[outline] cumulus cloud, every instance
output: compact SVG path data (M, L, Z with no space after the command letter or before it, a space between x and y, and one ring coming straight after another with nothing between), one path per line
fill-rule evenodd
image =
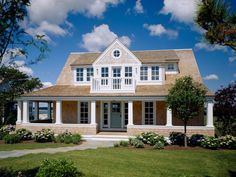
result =
M114 39L118 38L117 34L116 34L110 30L108 25L106 24L102 24L102 25L95 27L91 33L87 33L83 35L82 36L82 47L88 50L89 51L100 51L109 45ZM122 43L128 47L130 46L131 42L130 38L127 36L122 36L119 38Z
M178 32L174 30L168 29L166 29L163 25L159 24L151 24L153 25L144 24L143 27L150 31L150 35L153 36L157 36L166 35L171 38L176 38L178 36Z
M229 62L233 62L236 61L236 56L233 56L229 57Z
M134 6L134 11L137 13L144 13L143 4L142 6L141 0L136 0L135 7Z
M199 42L195 44L195 48L198 50L203 49L207 51L216 51L217 50L226 52L227 51L227 47L219 45L215 44L217 45L206 44L208 43L203 42Z
M43 86L43 88L45 88L53 86L54 85L50 82L42 82Z
M193 23L193 20L195 16L197 8L197 5L200 0L164 0L164 6L161 10L160 13L166 15L170 14L172 20L175 20L179 22L188 23Z
M220 78L215 74L210 74L206 76L202 79L207 80L218 80Z

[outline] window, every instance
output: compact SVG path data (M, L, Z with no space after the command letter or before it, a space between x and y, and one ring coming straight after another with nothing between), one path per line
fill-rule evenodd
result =
M175 69L173 62L172 64L168 64L167 66L167 70L170 71L174 71Z
M80 122L81 124L85 124L88 123L89 112L88 103L89 102L80 102Z
M153 125L154 123L154 103L152 102L144 102L144 124L147 125Z
M117 49L113 51L113 57L115 58L119 58L121 54L120 50Z
M146 66L142 66L140 69L140 80L148 80L148 67Z
M121 75L121 68L113 68L113 77L120 77Z
M77 68L76 73L76 81L78 81L82 82L83 80L83 68Z
M87 81L90 81L92 76L93 76L93 68L87 68Z
M103 115L103 126L104 128L108 127L108 103L103 103L103 112L104 110Z
M124 117L125 118L124 121L124 125L127 125L128 123L128 103L125 103Z
M132 77L132 67L125 67L125 77Z
M159 80L159 67L157 66L153 66L151 67L152 73L152 80Z
M108 77L109 75L109 68L107 67L102 67L101 70L101 77Z

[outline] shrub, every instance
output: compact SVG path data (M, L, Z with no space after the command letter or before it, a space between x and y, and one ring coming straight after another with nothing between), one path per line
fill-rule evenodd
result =
M5 138L3 138L5 143L8 144L13 144L20 143L21 139L20 135L16 134L8 134L3 137Z
M57 141L55 142L59 142L64 143L66 138L71 136L72 135L70 131L69 133L66 129L66 131L56 136L55 140ZM68 141L67 139L66 141Z
M156 143L153 147L153 149L163 149L165 145L163 142L160 141Z
M192 146L200 146L201 145L201 141L204 139L204 135L200 134L194 134L190 137L189 141L189 145Z
M114 145L112 146L116 147L120 147L120 143L114 143Z
M227 135L219 138L220 147L226 149L236 149L236 137L234 137L230 135Z
M218 149L220 146L219 140L217 138L209 136L210 137L206 136L205 136L201 143L201 146L205 148L212 149Z
M21 140L32 140L33 138L32 132L23 128L22 129L18 129L16 132L21 138Z
M166 139L165 141L164 136L159 135L153 132L142 132L144 133L140 133L142 134L136 137L140 140L145 144L148 144L152 146L156 144L156 143L160 141L161 142L165 145L166 143Z
M127 147L128 147L129 143L128 141L120 141L120 146Z
M71 143L76 144L78 144L81 140L81 135L79 134L70 134L72 133L67 131L63 133L58 135L55 137L55 141L58 142L69 144Z
M13 169L9 168L0 168L0 176L3 177L34 177L36 174L38 170L38 167L34 168L25 170L17 171Z
M52 142L54 139L54 135L53 131L52 131L49 129L42 129L41 131L37 131L35 134L35 141L38 142L42 142L40 143L47 142Z
M11 132L15 131L15 126L10 124L8 125L2 126L0 129L0 140L2 140L3 139L5 135L9 134Z
M79 134L73 134L72 137L72 143L74 144L78 144L81 140L81 135Z
M77 177L82 176L81 171L80 173L74 165L73 162L65 160L44 160L40 167L38 172L36 175L36 177Z
M170 140L172 145L184 145L184 133L180 132L171 132L169 137L169 141Z
M131 141L131 145L135 147L136 148L144 148L144 144L141 140L137 138L133 138Z

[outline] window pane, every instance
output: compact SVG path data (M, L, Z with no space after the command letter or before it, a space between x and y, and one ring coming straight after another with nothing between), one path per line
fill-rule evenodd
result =
M152 80L159 80L159 67L157 66L152 66Z
M145 102L144 105L144 123L148 125L153 125L154 121L154 106L153 102Z
M83 68L77 68L76 71L76 80L79 81L83 81Z
M102 67L101 72L101 77L108 77L109 73L109 68L107 67Z
M132 67L125 67L125 77L132 77Z
M140 80L148 80L148 67L144 66L143 65L140 69Z
M88 102L80 102L80 123L88 123L88 114L89 116L88 109Z
M93 68L87 68L87 81L90 81L92 76L93 76Z

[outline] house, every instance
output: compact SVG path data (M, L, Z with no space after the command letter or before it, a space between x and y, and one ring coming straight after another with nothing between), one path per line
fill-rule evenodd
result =
M66 130L83 134L96 134L103 131L116 131L127 132L128 135L134 135L146 131L153 131L166 136L173 131L183 131L183 122L177 118L174 112L167 108L165 101L168 91L178 78L189 75L197 82L202 83L201 77L192 49L131 51L127 48L117 39L103 52L87 53L71 53L54 86L22 95L18 100L18 109L17 128L26 128L34 132L43 128L49 128L58 133ZM188 133L191 134L199 133L209 135L214 135L213 116L213 94L208 90L205 108L206 106L206 117L203 111L188 123Z

